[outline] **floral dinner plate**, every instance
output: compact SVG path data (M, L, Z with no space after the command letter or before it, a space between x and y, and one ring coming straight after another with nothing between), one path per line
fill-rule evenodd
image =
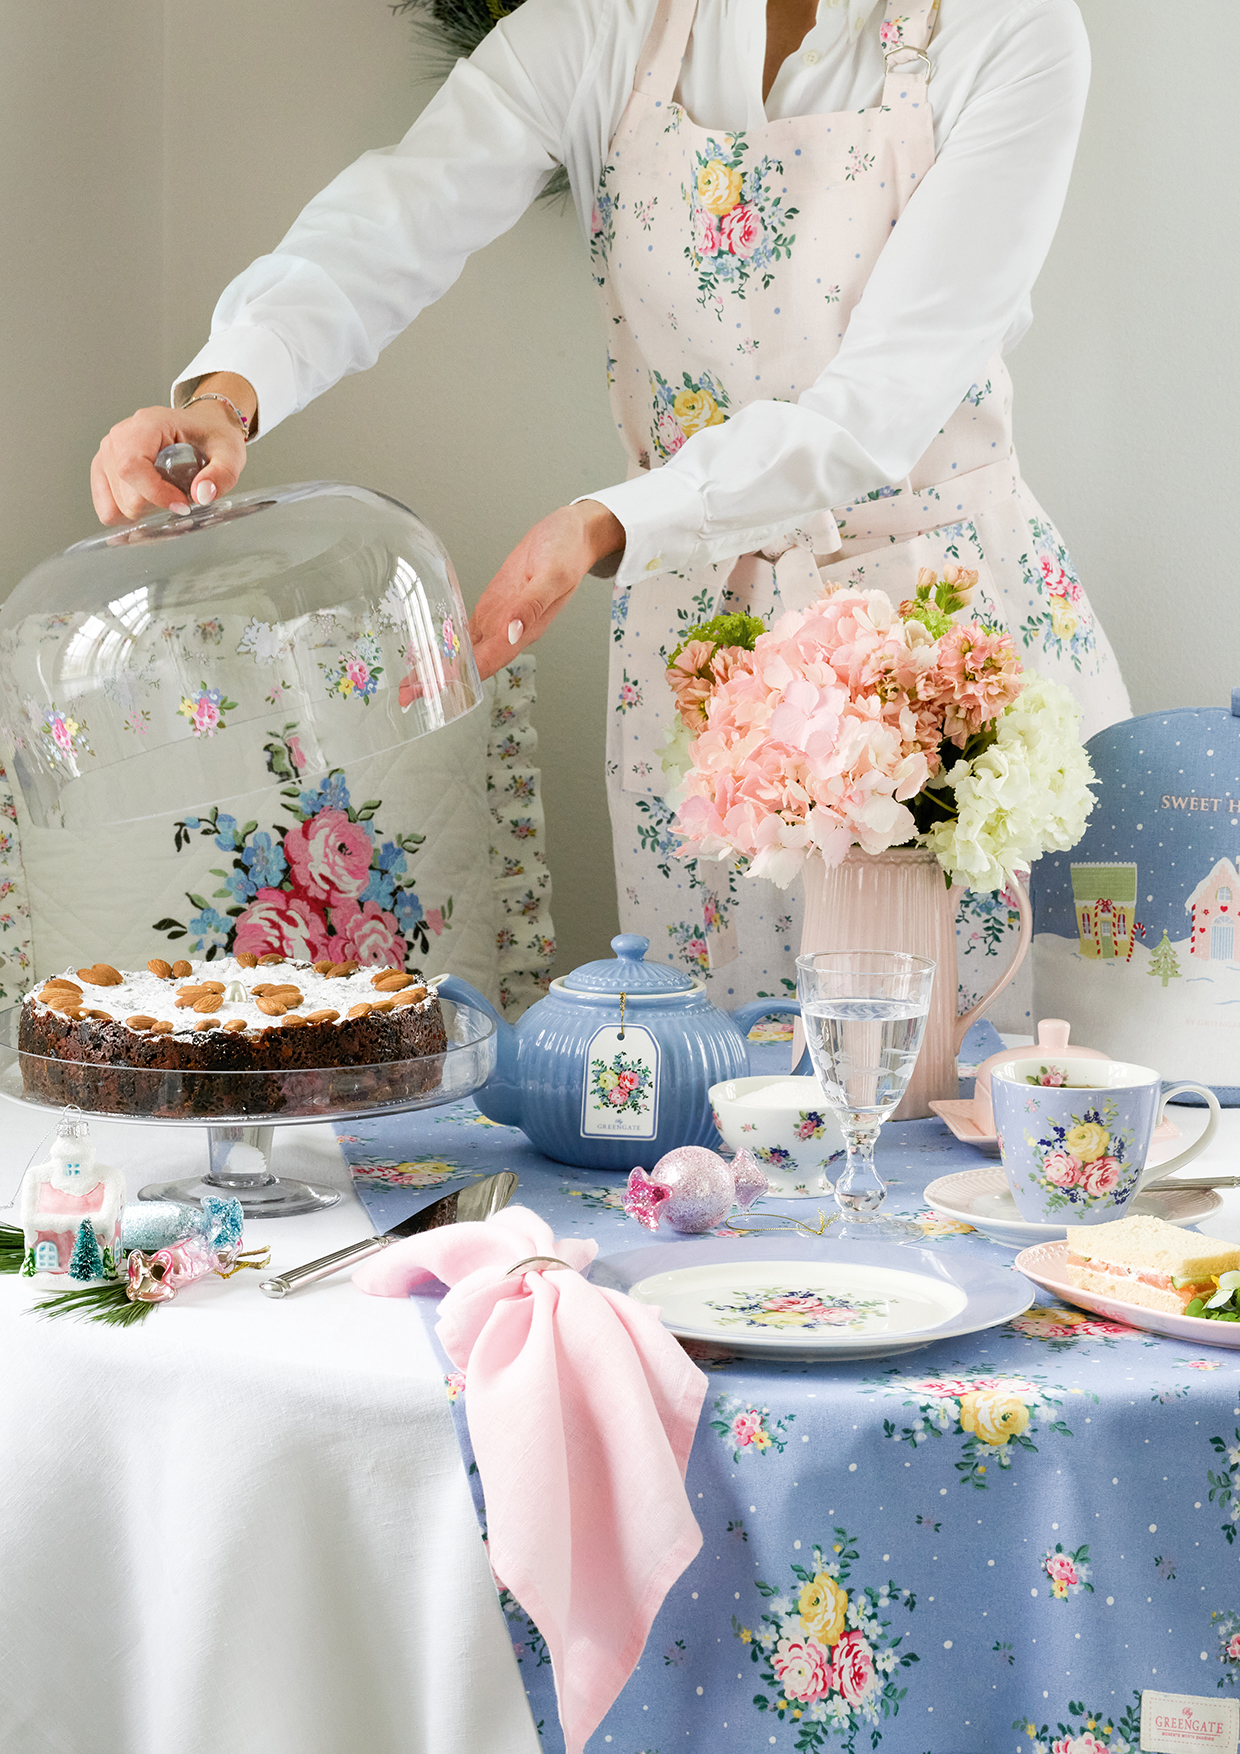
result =
M691 1239L598 1257L589 1271L591 1281L658 1307L664 1324L679 1337L746 1354L806 1361L889 1356L996 1325L1026 1311L1033 1293L1011 1270L914 1246L789 1236L757 1239Z
M1240 1323L1221 1322L1156 1310L1076 1287L1068 1281L1065 1257L1069 1245L1065 1240L1045 1243L1023 1250L1016 1258L1014 1265L1025 1276L1063 1301L1104 1317L1141 1330L1187 1341L1195 1345L1207 1344L1232 1349L1240 1349Z
M994 1241L1015 1249L1066 1238L1067 1227L1029 1221L1019 1214L1001 1166L986 1166L938 1178L927 1185L924 1196L929 1207L949 1218L971 1225ZM1168 1188L1138 1193L1129 1208L1130 1214L1152 1216L1181 1227L1197 1223L1223 1203L1214 1189Z

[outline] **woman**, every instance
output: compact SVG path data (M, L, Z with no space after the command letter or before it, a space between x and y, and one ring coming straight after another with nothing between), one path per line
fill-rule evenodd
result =
M1055 530L1020 479L1011 445L1010 382L1001 358L1030 322L1029 294L1062 209L1087 83L1089 49L1073 0L943 0L942 5L840 0L742 0L525 0L453 74L398 148L364 157L310 204L275 253L253 264L222 296L209 341L174 389L178 410L143 410L107 435L91 472L95 503L105 523L180 499L153 474L150 458L170 438L193 438L211 459L192 489L201 503L232 487L243 465L246 420L266 430L351 370L358 370L453 280L467 254L508 228L560 162L566 165L606 311L612 407L630 458L630 479L553 513L525 536L481 597L472 625L481 670L489 674L540 635L589 570L615 573L608 770L622 922L651 936L656 951L719 968L728 993L779 992L797 948L796 898L674 860L659 754L674 706L661 674L685 628L727 607L770 617L846 581L908 595L918 567L955 563L979 571L978 609L1008 627L1027 662L1074 687L1087 736L1129 712L1122 681Z

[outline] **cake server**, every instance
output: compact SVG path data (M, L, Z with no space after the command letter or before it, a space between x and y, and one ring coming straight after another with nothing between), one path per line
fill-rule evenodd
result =
M464 1188L452 1191L381 1234L374 1234L344 1248L260 1283L260 1289L271 1298L283 1298L304 1284L326 1277L375 1253L395 1242L430 1229L457 1222L482 1221L508 1204L518 1184L516 1173L505 1170Z

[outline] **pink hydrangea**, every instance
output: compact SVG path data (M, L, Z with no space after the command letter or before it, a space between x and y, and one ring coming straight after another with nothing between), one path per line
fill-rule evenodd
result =
M976 623L953 626L938 643L938 657L934 680L944 702L944 734L960 747L993 720L1018 696L1023 685L1019 661L1007 633L988 633Z
M284 850L292 872L295 888L315 900L335 902L359 896L370 878L371 841L364 824L350 822L346 812L336 809L324 809L289 830L284 839Z

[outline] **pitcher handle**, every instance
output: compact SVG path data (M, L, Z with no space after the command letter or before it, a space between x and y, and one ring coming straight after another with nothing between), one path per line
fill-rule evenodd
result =
M1148 1179L1149 1169L1143 1171L1139 1186L1143 1191L1160 1186L1169 1177L1199 1156L1215 1136L1220 1122L1220 1106L1212 1089L1195 1083L1181 1083L1166 1091L1161 1097L1158 1112L1158 1123L1164 1118L1165 1108L1174 1097L1188 1090L1205 1098L1209 1109L1207 1125L1199 1138L1174 1158L1157 1166L1155 1179Z
M979 1018L995 999L1013 980L1029 949L1032 935L1032 915L1030 902L1022 882L1015 875L1012 880L1020 919L1020 927L1017 947L1009 965L992 986L971 1009L956 1019L953 1034L953 1051L957 1052L969 1027Z

